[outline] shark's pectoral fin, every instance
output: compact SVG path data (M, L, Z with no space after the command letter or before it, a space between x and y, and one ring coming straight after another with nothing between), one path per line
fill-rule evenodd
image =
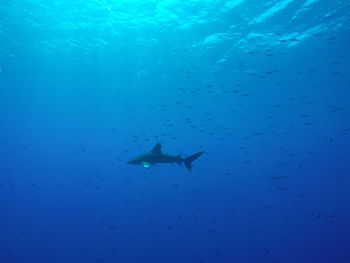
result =
M150 167L150 163L149 162L145 162L145 161L140 164L144 165L142 166L146 168Z

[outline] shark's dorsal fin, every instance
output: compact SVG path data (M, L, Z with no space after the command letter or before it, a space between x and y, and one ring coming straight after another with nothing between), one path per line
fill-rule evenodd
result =
M153 148L151 151L151 153L157 154L161 154L161 144L159 143L157 143Z

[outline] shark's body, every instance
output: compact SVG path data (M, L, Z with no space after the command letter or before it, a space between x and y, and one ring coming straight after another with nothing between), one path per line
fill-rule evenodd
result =
M204 151L196 153L186 158L183 158L179 155L175 156L164 154L162 153L161 148L161 144L157 143L149 153L143 154L136 157L129 161L128 162L129 164L142 165L145 167L149 167L150 165L154 165L158 163L176 163L180 165L184 163L186 167L189 171L191 171L192 165L191 165L193 161L200 157L204 152Z

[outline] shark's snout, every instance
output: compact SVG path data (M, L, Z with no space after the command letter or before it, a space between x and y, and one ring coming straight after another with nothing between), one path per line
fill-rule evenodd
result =
M128 161L127 160L127 164L139 164L138 160L132 159Z

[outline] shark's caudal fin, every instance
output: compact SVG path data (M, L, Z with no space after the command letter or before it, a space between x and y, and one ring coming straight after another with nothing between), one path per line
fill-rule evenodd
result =
M206 152L204 151L200 152L194 154L190 156L185 158L183 161L185 164L186 167L190 172L192 168L192 162L196 160L198 158L204 153Z

